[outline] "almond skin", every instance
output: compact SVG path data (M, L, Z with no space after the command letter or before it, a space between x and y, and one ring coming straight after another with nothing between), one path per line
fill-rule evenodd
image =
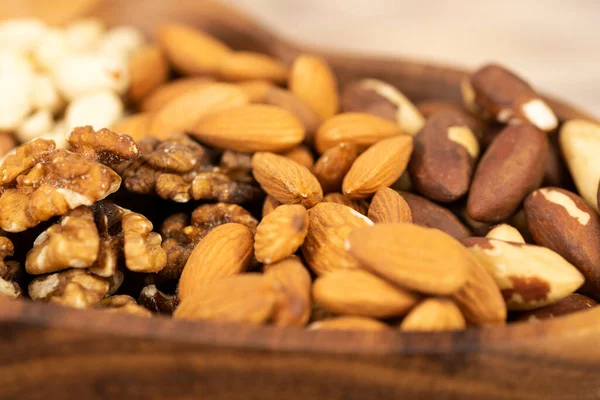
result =
M201 31L182 24L165 24L160 27L158 31L158 41L170 62L176 70L186 75L215 74L224 58L231 53L231 49L226 45L215 38Z
M150 113L137 113L123 119L111 126L111 130L119 134L125 134L131 136L136 141L140 140L143 137L148 136L149 131L152 121L153 115Z
M459 308L451 300L442 298L431 298L425 300L416 306L404 319L400 327L401 331L443 331L464 330L466 327L466 322Z
M309 147L301 144L282 154L284 157L288 158L309 169L311 169L314 163L314 159L311 151Z
M333 313L378 318L386 318L400 316L404 314L418 302L418 297L410 292L396 287L381 279L365 271L359 270L337 270L318 278L314 283L312 292L314 301L324 309Z
M465 255L463 246L452 237L439 230L421 227L413 224L379 224L369 227L357 229L350 233L346 242L346 250L357 260L361 267L398 286L425 293L444 295L455 293L465 284L468 276L469 260Z
M395 190L388 188L382 188L375 193L369 207L367 216L375 223L412 223L412 216L410 208L406 201Z
M329 272L340 269L353 269L359 267L359 263L346 252L345 242L351 231L374 224L369 219L349 207L337 203L323 202L309 210L309 226L308 233L302 246L302 253L310 268L318 275L323 275Z
M192 90L210 83L214 83L213 79L209 77L188 77L186 78L182 78L162 84L153 90L145 97L143 99L139 105L140 110L146 112L151 112L158 111L175 98L190 90Z
M406 168L412 151L412 137L407 135L402 135L386 139L375 144L368 149L355 160L343 181L342 188L345 195L352 199L366 198L380 189L388 186L395 182L402 174Z
M404 132L398 125L392 122L373 115L362 113L342 113L324 121L319 128L315 136L315 145L318 152L323 153L327 150L340 144L345 142L357 145L360 151L383 139L394 136L400 135Z
M168 77L169 70L167 61L161 50L157 46L146 45L134 51L129 57L128 64L130 80L130 84L127 95L128 99L133 102L137 103L147 96L151 91L166 81Z
M284 204L300 204L308 208L313 206L321 201L323 196L322 190L318 181L307 168L285 157L271 153L261 152L254 155L252 159L253 175L265 192Z
M538 245L546 247L558 253L577 268L584 276L586 281L580 292L595 298L600 298L600 217L582 198L571 192L559 188L549 187L536 190L528 196L524 204L524 208L528 226L534 240Z
M270 213L277 207L281 205L281 203L276 199L272 196L268 195L265 198L262 209L262 216L263 218L267 216Z
M323 152L313 167L313 172L319 181L325 193L337 192L341 190L343 179L358 156L358 148L355 144L349 143L341 143Z
M312 145L315 133L322 121L321 117L304 101L290 91L273 86L270 86L265 92L262 102L280 107L293 113L304 125L306 132L305 142Z
M303 326L308 322L311 312L311 278L307 269L296 256L292 256L278 262L264 266L264 276L272 281L279 293L273 317L273 321L276 326Z
M241 322L256 325L262 324L270 318L275 308L277 293L271 280L259 274L251 273L225 278L221 280L204 285L201 289L182 300L172 316L176 319L195 320L209 320L233 322Z
M312 330L331 330L354 331L381 331L388 330L389 326L381 322L371 318L354 316L341 316L317 321L312 323L308 328Z
M199 291L199 287L226 277L239 274L245 271L251 265L253 254L253 235L249 228L244 225L236 223L228 223L219 226L208 233L193 250L182 272L178 288L178 296L182 301Z
M255 79L236 83L236 85L246 93L252 103L260 103L271 104L266 102L266 94L270 89L275 87L272 82L266 80L260 79ZM278 106L285 109L285 107L277 104L273 104Z
M282 205L276 208L259 223L255 237L254 247L256 259L260 262L269 264L279 261L291 255L301 246L308 231L308 212L303 206L296 204L294 205Z
M362 199L358 200L352 200L340 193L329 193L323 197L323 202L330 202L344 205L349 207L360 213L360 214L367 215L369 204L367 201Z
M304 54L297 57L294 62L291 70L288 85L291 92L305 102L323 119L329 118L336 114L339 108L339 98L336 79L335 75L325 60L317 56Z
M149 135L153 136L162 140L166 139L170 134L192 131L201 120L208 115L217 112L238 107L249 103L249 99L243 91L237 87L233 85L222 83L209 83L197 88L186 92L170 101L154 115L150 129Z
M272 81L276 83L284 83L288 77L288 71L286 66L278 60L265 54L245 51L240 51L227 54L218 66L218 74L223 80L230 81L241 81L258 79Z
M290 149L302 142L304 138L304 128L301 122L290 112L275 106L258 104L250 104L212 114L201 121L190 134L198 140L211 146L243 152L273 151L277 152Z

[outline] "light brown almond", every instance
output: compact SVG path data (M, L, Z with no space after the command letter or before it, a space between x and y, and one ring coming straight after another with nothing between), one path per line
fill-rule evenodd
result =
M337 203L323 202L309 210L309 226L308 233L301 248L304 258L312 270L319 276L340 269L353 269L359 267L359 263L346 251L345 244L348 235L356 229L366 227L373 224L368 218L349 207Z
M119 134L125 134L131 136L136 141L140 140L141 138L149 135L149 131L152 120L153 114L141 112L127 117L117 122L109 128Z
M403 132L399 125L395 123L370 114L362 113L342 113L324 121L320 126L315 136L315 143L317 151L321 153L343 142L351 143L357 145L360 151L385 138L401 135Z
M239 88L243 90L249 98L251 102L256 103L261 103L265 102L266 94L270 89L274 87L273 83L266 80L259 80L251 80L240 82L236 84Z
M196 126L202 119L208 115L221 111L235 108L249 103L249 99L243 91L234 85L223 83L209 83L198 88L190 90L175 98L168 103L154 115L149 132L151 136L164 140L170 135L176 133L182 133L194 130Z
M366 200L361 199L357 200L352 200L340 193L329 193L323 197L323 202L330 202L344 205L349 207L360 213L360 214L367 215L369 205Z
M278 60L265 54L246 51L229 53L218 66L218 74L222 79L227 81L264 80L272 81L276 83L284 83L288 77L288 70L286 66Z
M399 286L424 293L444 295L454 293L464 285L468 276L469 261L460 242L443 232L436 229L425 228L414 224L398 224L377 224L373 226L357 229L350 233L346 242L346 248L350 255L355 258L361 267Z
M405 317L400 326L401 331L439 331L462 330L466 329L466 322L459 308L451 300L442 298L431 298L425 300L418 305Z
M190 134L200 141L209 145L221 148L244 152L272 151L276 152L288 150L301 143L304 138L304 128L301 122L290 112L275 106L258 104L250 104L212 114L202 120Z
M282 154L283 156L288 158L309 169L311 169L314 163L314 159L311 151L309 147L305 145L299 145Z
M270 213L277 207L283 204L273 197L274 196L267 195L265 198L262 209L262 216L263 218L267 216Z
M321 320L311 323L308 328L312 330L331 330L354 331L377 331L388 330L389 326L381 322L371 318L352 316L341 316L343 317L338 317Z
M388 186L395 182L402 174L405 170L411 155L413 141L411 136L407 135L402 135L385 139L373 145L357 158L344 178L342 186L344 194L352 199L366 198L380 189Z
M264 94L263 103L278 106L291 112L302 122L305 128L306 132L305 142L312 145L315 133L322 121L321 117L304 101L288 90L282 89L271 85Z
M375 193L369 207L367 216L375 223L412 223L412 215L411 210L407 203L398 192L389 188L382 188Z
M154 89L166 81L168 77L169 70L167 60L159 47L151 45L146 45L134 51L130 56L128 61L128 65L130 80L130 84L127 96L130 101L137 103L148 95Z
M166 24L159 27L157 38L169 61L178 72L188 75L213 74L217 72L220 64L232 51L229 47L209 34L182 24Z
M190 90L192 90L215 81L209 77L189 77L187 78L182 78L162 84L153 90L145 97L140 102L139 107L141 111L150 112L158 111L175 98Z
M323 152L313 167L313 172L319 181L325 193L340 191L342 186L343 179L358 156L358 148L355 144L349 143L341 143Z
M308 229L308 213L302 205L295 204L293 205L282 205L276 208L267 216L262 219L257 228L254 245L256 259L260 262L269 264L279 261L293 254L302 244L306 236Z
M208 233L193 250L184 268L179 282L178 291L179 300L183 300L204 289L198 289L204 285L224 278L244 272L252 262L253 252L253 235L249 228L244 225L236 223L228 223L219 226Z
M271 280L260 274L250 273L237 276L228 277L221 280L207 284L192 295L182 300L172 316L176 319L195 320L209 320L233 322L240 322L257 325L263 323L269 319L273 313L277 299L277 293Z
M378 318L384 318L395 317L403 315L418 302L418 297L411 292L398 288L366 271L355 269L357 270L342 270L334 271L318 278L314 283L312 292L314 301L324 309L333 313L349 315L354 315Z
M336 114L339 108L339 98L336 78L333 72L325 60L317 56L307 55L301 55L295 59L291 70L288 84L290 91L304 101L313 108L322 119L326 119L331 117Z
M275 325L280 326L302 326L306 324L310 317L311 311L311 278L307 269L296 256L292 256L276 263L263 266L265 270L264 276L272 280L274 285L279 292L274 314L272 319Z
M321 188L317 180L307 168L286 157L266 152L261 152L254 155L252 159L253 175L265 192L284 204L300 204L308 208L313 206L321 201L323 196Z

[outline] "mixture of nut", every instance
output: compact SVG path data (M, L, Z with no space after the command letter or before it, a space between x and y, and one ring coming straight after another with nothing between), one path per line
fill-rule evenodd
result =
M146 44L140 32L128 27L105 28L98 20L80 20L61 28L51 28L36 20L13 20L0 23L0 90L16 94L0 104L0 301L8 308L18 298L148 317L160 314L180 319L302 326L312 329L438 331L552 318L595 306L600 297L600 218L598 214L600 170L600 125L590 120L559 120L550 106L528 83L502 66L490 64L463 78L463 105L432 99L417 104L391 84L373 77L340 83L324 58L302 53L289 66L268 55L233 49L206 33L181 24L161 25L156 43Z

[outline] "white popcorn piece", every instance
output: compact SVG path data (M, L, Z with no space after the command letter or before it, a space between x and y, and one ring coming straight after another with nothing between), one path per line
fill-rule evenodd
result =
M70 132L76 127L90 125L96 130L109 127L121 118L124 114L124 106L122 100L114 93L108 90L104 90L88 95L80 97L73 101L67 108L65 115L65 120L67 131Z
M34 79L33 83L32 98L33 108L37 110L47 110L54 114L61 110L64 104L51 78L45 74L37 74Z
M45 34L48 28L42 21L34 18L17 18L15 19L10 19L0 22L0 49L14 51L26 55L30 53Z
M118 26L110 29L102 38L98 48L98 53L111 57L115 57L123 59L127 59L133 51L142 46L145 42L143 34L136 28L129 26Z
M93 51L98 45L105 31L105 26L98 18L86 18L74 21L65 27L64 31L66 36L67 42L70 48L75 51L82 52Z
M0 98L0 130L12 130L16 129L30 112L32 108L31 94L33 88L34 74L32 66L24 56L12 51L0 51L0 93L4 93Z
M24 120L24 122L16 129L15 135L19 141L24 142L31 140L44 135L52 130L54 123L52 113L45 108L34 113Z

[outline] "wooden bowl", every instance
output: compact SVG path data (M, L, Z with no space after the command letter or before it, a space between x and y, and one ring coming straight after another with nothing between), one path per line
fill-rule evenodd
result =
M151 319L92 310L81 311L23 300L14 302L0 302L0 399L197 399L397 399L552 399L597 399L600 391L600 308L536 324L518 323L499 328L475 329L454 333L347 332L310 331L296 328L255 327L226 324L176 321L158 316ZM209 31L235 47L264 51L288 61L305 48L283 40L233 10L211 1L116 0L103 2L71 0L88 14L99 16L110 24L126 23L139 26L150 34L158 22L183 21ZM359 77L377 77L392 83L414 100L439 99L459 101L459 83L465 73L457 69L399 59L388 60L336 54L316 49L309 49L327 57L342 82ZM550 101L560 119L592 118L560 102ZM59 20L56 9L52 9L52 19ZM82 13L69 10L68 16Z

